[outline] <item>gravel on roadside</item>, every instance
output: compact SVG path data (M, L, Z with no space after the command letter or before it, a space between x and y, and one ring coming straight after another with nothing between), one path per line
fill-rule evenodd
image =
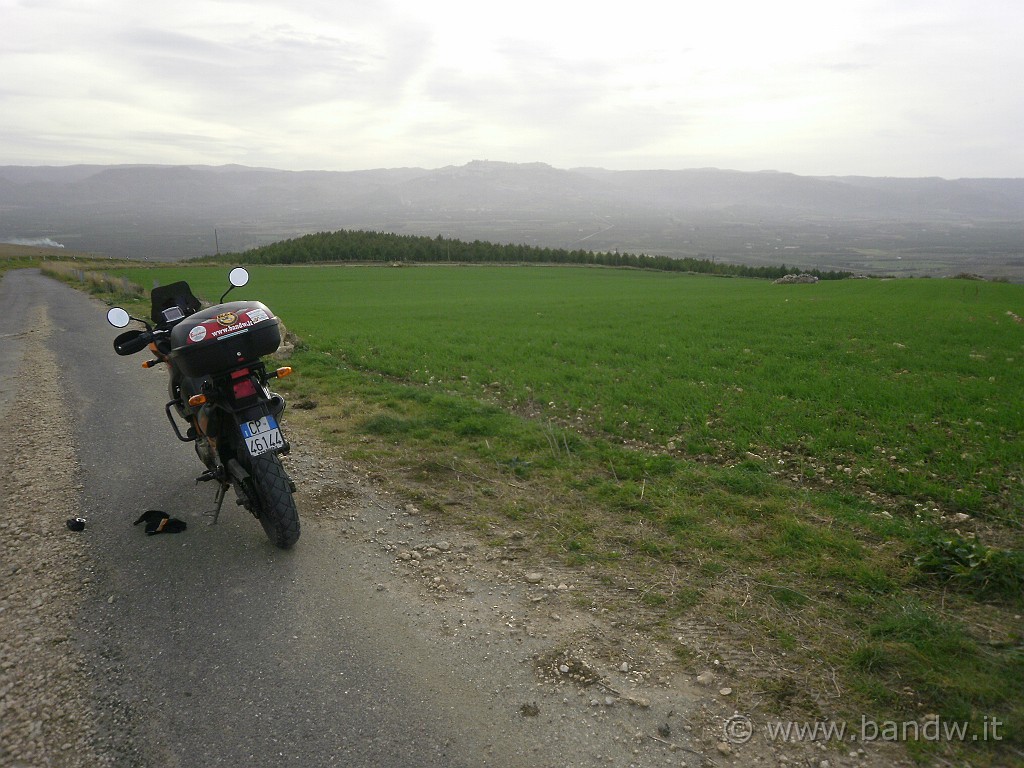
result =
M24 353L10 405L0 416L5 429L0 445L0 728L0 765L15 768L103 766L111 763L98 753L87 666L75 641L76 618L83 591L89 589L87 554L82 539L89 531L72 532L65 521L79 516L76 454L67 437L67 418L57 377L60 366L45 342L53 330L42 306L25 322Z

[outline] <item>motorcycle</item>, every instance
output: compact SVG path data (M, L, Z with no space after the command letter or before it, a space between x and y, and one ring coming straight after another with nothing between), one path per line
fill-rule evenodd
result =
M260 358L275 353L281 342L280 321L261 301L224 301L230 291L248 284L248 272L241 267L230 270L228 287L216 305L203 309L185 280L153 289L151 321L133 317L121 306L109 309L106 320L115 328L125 328L132 320L143 323L145 330L128 330L114 338L114 349L118 355L131 355L149 348L155 357L143 363L144 369L166 364L169 371L169 397L164 410L178 440L191 443L206 469L195 482L214 482L218 485L212 522L216 524L227 492L233 487L239 504L256 516L270 540L279 548L290 548L299 539L300 525L293 494L295 487L280 460L290 448L279 423L286 404L281 396L269 390L269 381L292 374L290 366L268 371Z

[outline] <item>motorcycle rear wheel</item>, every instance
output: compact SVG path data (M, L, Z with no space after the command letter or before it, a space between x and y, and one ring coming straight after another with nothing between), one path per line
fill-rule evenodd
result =
M252 458L249 471L251 478L251 498L256 508L254 512L271 542L279 548L286 549L294 545L300 537L300 525L297 510L292 493L292 485L277 454L268 453Z

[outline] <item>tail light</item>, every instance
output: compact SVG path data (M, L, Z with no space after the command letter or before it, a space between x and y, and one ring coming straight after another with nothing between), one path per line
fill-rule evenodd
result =
M242 399L255 395L257 390L251 378L251 372L248 368L235 371L231 373L233 392L236 399Z

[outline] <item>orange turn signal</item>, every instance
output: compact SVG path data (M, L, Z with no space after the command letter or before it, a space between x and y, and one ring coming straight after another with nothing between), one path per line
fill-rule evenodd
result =
M205 395L201 394L197 394L190 397L188 401L188 404L193 407L196 407L206 403L207 399Z
M275 371L275 376L278 378L282 378L290 375L294 372L292 368L287 366L279 368Z

